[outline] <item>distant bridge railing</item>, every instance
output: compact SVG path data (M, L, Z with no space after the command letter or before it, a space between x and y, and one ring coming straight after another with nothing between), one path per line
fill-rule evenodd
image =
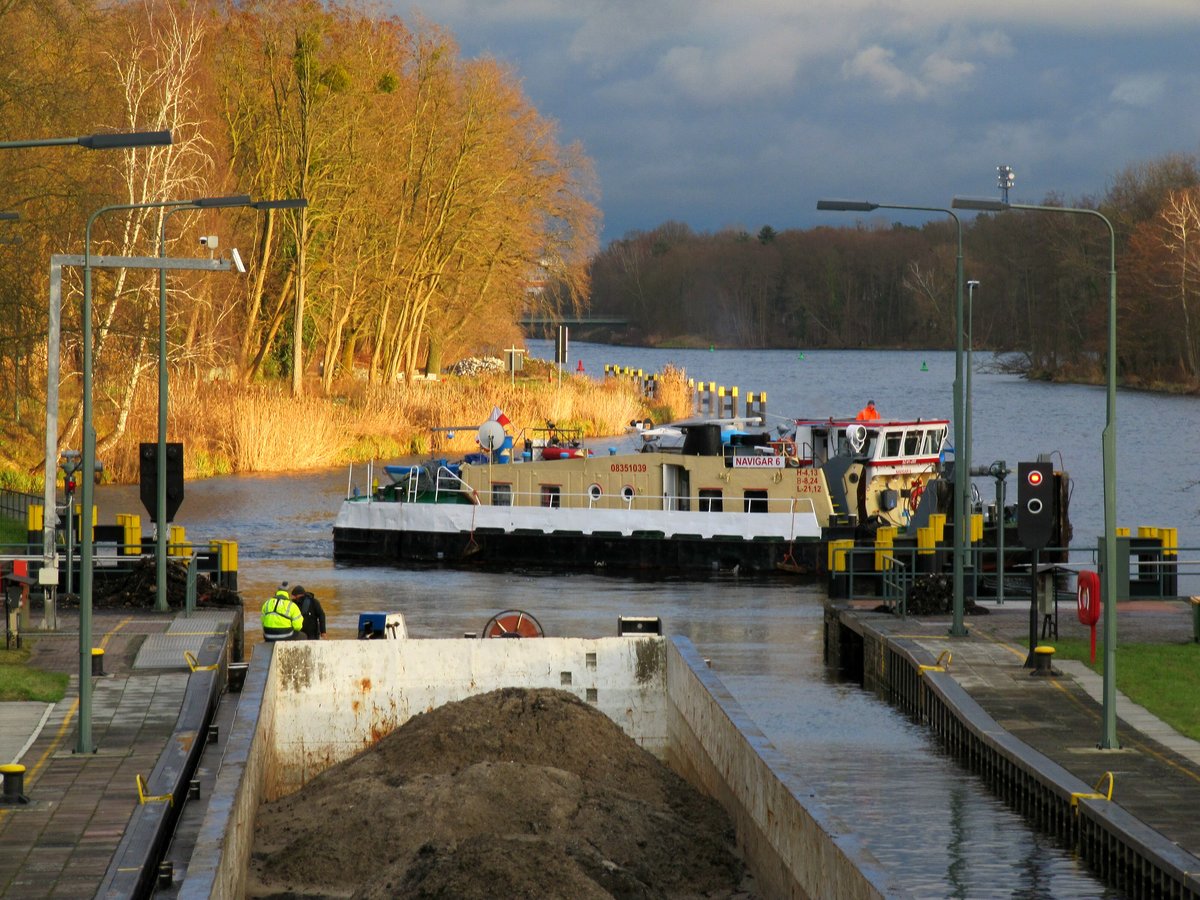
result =
M546 327L562 325L578 327L597 326L624 326L629 324L629 320L621 317L603 316L585 316L581 317L561 316L540 316L528 315L518 319L518 324L528 327Z

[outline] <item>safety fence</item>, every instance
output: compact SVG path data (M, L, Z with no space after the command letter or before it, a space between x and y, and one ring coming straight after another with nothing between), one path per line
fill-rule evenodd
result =
M953 569L953 530L942 515L932 515L928 526L917 529L915 536L893 527L878 529L873 543L867 544L850 539L828 541L827 558L831 597L879 596L890 609L902 615L915 582L923 576L949 574ZM982 516L975 516L963 566L964 596L974 600L991 600L1003 605L1007 597L1027 601L1035 591L1046 603L1053 603L1061 592L1075 593L1068 580L1081 571L1099 571L1103 554L1101 541L1096 547L1046 547L1038 553L1036 576L1033 569L1034 557L1025 547L982 544ZM1126 528L1118 529L1117 566L1118 599L1180 599L1196 594L1200 578L1200 548L1179 548L1176 528L1140 527L1134 535Z

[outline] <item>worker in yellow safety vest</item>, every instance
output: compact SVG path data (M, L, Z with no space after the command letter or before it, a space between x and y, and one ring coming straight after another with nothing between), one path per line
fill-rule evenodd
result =
M301 609L293 600L285 584L270 598L263 604L261 612L261 622L265 641L298 640L305 640L306 636L303 630L304 621Z

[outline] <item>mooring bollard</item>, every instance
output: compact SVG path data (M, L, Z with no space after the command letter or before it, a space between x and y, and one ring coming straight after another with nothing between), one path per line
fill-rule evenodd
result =
M1053 669L1052 665L1052 661L1055 651L1054 647L1046 645L1037 645L1034 650L1034 669L1031 675L1036 676L1052 676L1056 674Z
M23 780L26 766L18 764L0 765L0 777L3 781L3 790L0 802L7 804L25 804L30 802L23 792L24 788Z
M104 661L103 657L105 652L103 648L93 648L91 651L91 674L94 676L104 676Z

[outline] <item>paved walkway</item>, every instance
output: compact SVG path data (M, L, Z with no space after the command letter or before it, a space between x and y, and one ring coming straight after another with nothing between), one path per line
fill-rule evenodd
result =
M1113 802L1194 856L1200 856L1200 744L1184 737L1118 692L1116 706L1118 748L1101 750L1098 746L1103 736L1102 678L1080 662L1054 661L1059 677L1037 677L1025 666L1029 633L1028 603L1009 603L1002 607L985 605L990 614L966 617L968 638L949 638L950 618L901 619L871 615L871 624L896 638L912 640L935 659L944 651L950 651L949 673L1003 729L1093 787L1110 771L1113 776ZM1184 601L1132 601L1118 605L1116 666L1119 673L1122 644L1139 641L1171 642L1192 645L1191 607ZM1077 623L1072 607L1059 621L1060 635L1088 640L1088 630ZM1053 645L1053 638L1038 642Z
M93 679L91 727L94 753L77 754L79 703L78 693L79 641L77 613L59 614L59 632L36 634L32 662L42 668L72 673L67 693L58 704L0 703L0 761L24 764L26 804L0 804L0 896L7 898L92 897L101 883L139 801L136 775L148 778L174 733L189 675L183 652L205 626L196 620L149 612L115 613L97 611L93 614L92 645L104 648L104 675ZM148 667L144 650L162 650L173 642L167 631L179 631L179 622L185 625L169 658L152 657Z

